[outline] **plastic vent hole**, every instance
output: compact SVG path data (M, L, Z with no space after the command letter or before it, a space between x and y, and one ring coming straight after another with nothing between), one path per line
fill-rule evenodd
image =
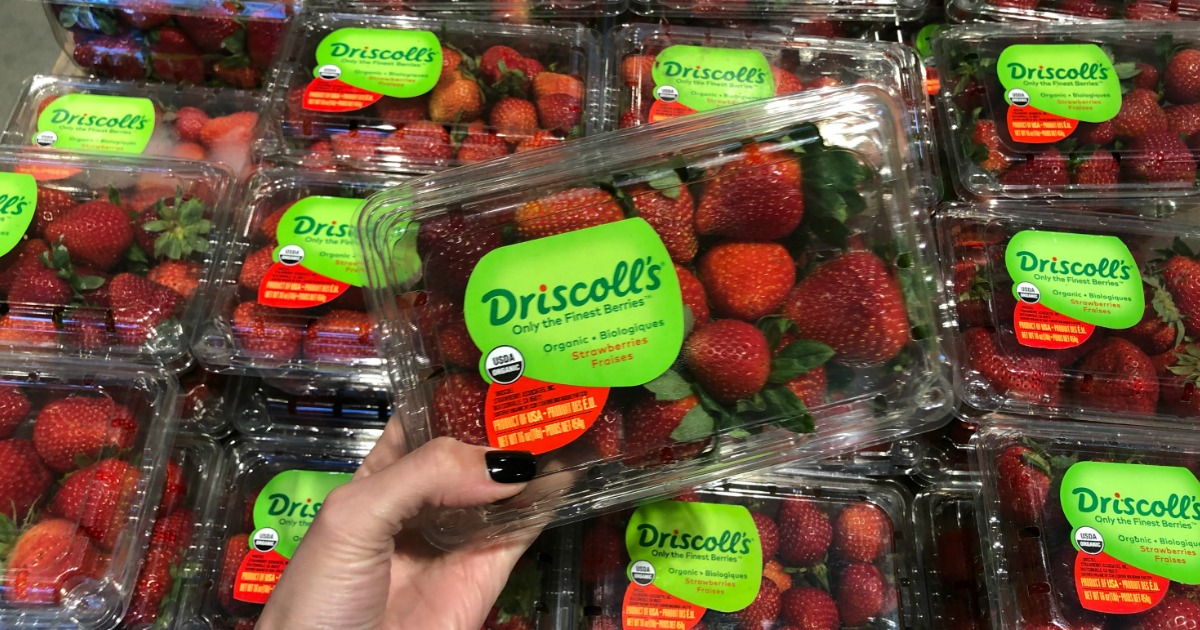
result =
M1093 380L1094 380L1093 374L1089 373L1084 375L1078 387L1078 391L1084 394L1091 393Z
M596 617L602 614L602 610L601 607L594 605L583 606L584 617Z
M910 331L910 335L913 340L920 341L929 338L932 333L930 327L923 325L919 325L913 327Z
M1046 582L1039 582L1030 585L1028 588L1028 592L1030 595L1043 596L1050 594L1051 590L1050 584Z
M1040 528L1035 526L1030 526L1021 529L1018 533L1019 538L1026 540L1033 539L1039 539L1041 536Z
M914 263L912 256L906 252L897 256L895 260L895 266L900 269L908 269L913 267Z

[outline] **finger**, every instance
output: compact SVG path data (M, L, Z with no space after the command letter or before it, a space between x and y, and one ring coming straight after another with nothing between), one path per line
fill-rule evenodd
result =
M407 445L403 429L399 421L393 418L387 422L382 434L355 474L355 478L366 477L390 465L400 459L406 453Z

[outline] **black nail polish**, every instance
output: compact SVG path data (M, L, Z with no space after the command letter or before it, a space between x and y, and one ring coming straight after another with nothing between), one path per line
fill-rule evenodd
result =
M529 481L536 475L536 459L532 453L524 451L506 451L496 450L485 453L485 459L490 477L497 483L521 483Z

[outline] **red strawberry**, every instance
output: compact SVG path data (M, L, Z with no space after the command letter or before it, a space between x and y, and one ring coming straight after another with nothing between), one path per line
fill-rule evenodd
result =
M459 149L457 157L459 162L465 164L481 162L503 157L509 153L509 146L501 137L490 131L471 129Z
M583 112L583 106L580 99L572 95L559 93L547 95L537 99L536 106L539 120L542 128L563 134L568 134L580 123Z
M82 41L77 41L73 53L73 59L79 66L90 70L97 75L125 81L134 81L146 78L145 62L141 44L132 36L113 36L101 35L90 37Z
M1164 93L1168 100L1176 104L1200 103L1200 49L1188 48L1175 53L1169 61L1165 69L1163 80Z
M792 154L773 143L752 143L743 148L740 158L717 169L701 199L696 214L696 225L701 235L720 235L733 238L753 240L770 240L784 237L794 231L803 217L804 199L801 190L801 173L799 160Z
M200 134L200 142L207 148L211 150L234 148L240 150L248 150L254 137L256 127L258 123L258 112L244 111L210 119L202 126Z
M155 524L149 548L136 584L128 611L122 622L122 627L130 627L142 624L152 623L158 618L163 602L171 592L175 581L175 571L190 542L194 519L192 513L186 510L179 510L160 518Z
M1144 62L1138 62L1135 67L1137 72L1133 79L1133 83L1134 87L1155 91L1157 90L1160 73L1156 67Z
M44 266L41 256L50 251L48 244L43 239L29 239L19 243L14 250L0 258L0 293L7 293L18 276L30 269L35 269Z
M57 472L65 472L76 469L78 458L97 459L107 450L119 450L131 447L138 431L138 422L126 407L107 398L75 396L51 402L43 407L36 417L33 433L33 443L39 454L48 467Z
M133 228L128 215L124 209L107 201L97 200L78 205L47 226L45 238L52 243L61 242L70 252L71 261L78 265L108 271L123 259L134 239Z
M821 589L807 586L798 586L783 593L781 600L782 617L788 628L796 628L800 630L838 630L842 627L839 618L837 604L829 593Z
M783 385L793 392L809 410L820 406L826 402L827 390L827 373L823 365L812 369L783 383Z
M584 533L580 558L580 573L585 585L599 585L615 576L622 576L628 563L628 555L625 542L624 530L611 525L604 521L595 521Z
M892 523L886 514L878 507L870 503L863 502L850 505L839 514L834 524L834 546L847 560L859 562L872 562L879 558L889 548L892 534Z
M833 530L828 516L812 502L800 499L789 499L782 503L776 521L778 525L779 541L779 557L787 566L806 567L822 562L832 542Z
M585 87L582 80L575 76L551 72L540 72L532 80L532 89L535 100L539 100L546 96L554 94L563 94L571 96L580 101L584 100L585 92Z
M839 578L836 593L836 597L840 620L846 626L861 626L880 614L883 609L886 586L882 575L878 568L871 564L861 563L853 563L844 569Z
M772 66L771 69L775 84L775 95L779 96L796 93L802 91L805 87L799 78L794 74L778 67Z
M270 243L275 243L277 239L277 233L279 224L285 214L294 204L294 202L289 202L279 207L274 210L262 220L257 229L258 236Z
M684 305L690 309L694 322L694 327L698 328L706 324L711 320L710 313L704 288L698 279L688 270L676 264L675 267L677 276L679 280Z
M997 484L996 492L1000 503L1000 508L1005 517L1016 521L1017 527L1038 524L1048 496L1050 485L1048 463L1031 449L1025 446L1014 445L1008 447L996 458L995 465Z
M1023 162L1017 163L1000 176L1000 182L1006 186L1026 188L1042 188L1066 186L1069 182L1069 174L1067 162L1063 155L1054 147L1049 147L1042 151L1031 155Z
M167 464L162 496L159 507L159 515L164 516L176 511L182 503L188 492L186 477L180 465L172 458Z
M1110 337L1085 357L1076 369L1084 376L1073 384L1074 393L1080 401L1096 409L1120 413L1153 414L1159 397L1159 383L1155 368L1149 357L1135 345L1126 339Z
M256 69L265 71L271 67L281 45L282 39L287 27L287 21L280 19L253 19L246 22L246 51L252 64Z
M1145 21L1178 21L1182 18L1174 11L1170 8L1174 3L1167 4L1156 0L1136 0L1125 5L1125 19Z
M484 407L488 389L488 385L477 373L463 372L448 373L438 384L434 396L433 411L438 435L453 437L468 444L488 445L488 438L484 423Z
M530 136L538 130L538 111L534 104L527 100L513 97L504 97L494 105L490 113L489 122L499 135L514 145L522 139Z
M42 266L30 266L16 276L9 291L8 298L10 303L34 305L61 306L69 304L72 298L71 284L59 276L57 270Z
M234 599L234 587L242 563L250 551L249 540L249 534L239 533L229 537L225 544L218 580L216 587L219 601L226 611L235 615L244 612L249 608L247 604Z
M403 98L385 97L375 104L375 108L383 122L398 129L409 123L425 119L428 111L428 97L424 96Z
M146 0L139 3L137 9L118 8L118 17L125 23L134 28L142 30L149 30L161 25L171 19L170 9L166 4L152 0Z
M34 233L40 236L44 236L48 225L49 225L79 204L69 193L61 190L39 186L37 194L37 200L33 226Z
M444 76L430 94L429 111L428 116L430 120L440 123L453 123L472 122L480 117L485 107L484 97L479 84L470 76L460 71L456 71Z
M692 260L698 250L698 239L694 228L695 206L693 199L687 187L682 185L667 187L657 190L646 184L639 184L627 190L632 199L637 215L651 225L665 245L670 256L675 262L686 264Z
M1112 10L1109 6L1100 4L1097 0L1065 0L1059 5L1059 9L1065 13L1082 18L1101 20L1110 19L1112 15Z
M653 90L655 84L652 75L656 61L656 57L652 55L642 55L629 55L622 60L620 72L621 80L624 85L639 89L648 93Z
M243 289L257 295L261 284L267 273L274 263L274 251L276 247L273 243L254 252L247 256L240 269L238 279L238 285Z
M1101 123L1080 123L1077 129L1077 132L1080 145L1096 145L1103 146L1108 145L1114 142L1116 138L1112 121L1106 121Z
M904 299L898 282L890 273L884 261L870 252L852 251L823 264L800 282L785 299L781 308L782 315L794 323L797 337L821 342L836 350L835 361L853 367L869 367L881 365L896 356L909 340L909 328Z
M609 193L599 188L574 188L547 195L524 204L516 210L517 235L523 240L532 240L624 220L624 212Z
M392 138L379 132L363 130L353 130L348 132L341 132L332 134L329 140L329 151L332 157L340 162L368 162L374 158L385 138ZM310 155L317 153L315 157L318 162L321 157L319 153L324 149L316 143L310 148Z
M1168 131L1146 133L1132 140L1126 149L1126 153L1122 161L1122 169L1133 181L1173 184L1173 183L1194 185L1196 177L1196 163L1189 148L1179 136Z
M1200 131L1200 103L1192 103L1192 104L1169 106L1164 111L1167 117L1169 131L1186 138ZM41 203L39 198L39 209Z
M284 310L262 305L254 301L239 303L232 316L232 330L242 352L250 356L281 361L292 359L299 352L305 329L300 325Z
M699 405L699 399L694 396L689 396L673 401L659 401L653 396L647 396L634 404L627 412L625 426L627 462L631 465L665 464L689 458L699 453L707 444L707 440L696 440L686 443L677 442L671 436L686 416Z
M619 121L618 129L625 129L642 125L646 122L645 117L641 116L637 110L629 110L623 113Z
M138 470L120 459L105 459L78 471L67 478L48 508L50 513L78 523L81 528L86 533L104 549L111 549L122 532L130 516L128 512L140 477Z
M714 312L718 316L753 322L774 312L793 287L796 275L795 263L785 247L777 243L728 241L715 245L700 258L697 267Z
M501 229L494 226L483 226L463 213L452 213L422 222L418 235L418 251L424 264L425 280L429 288L457 300L462 298L470 276L481 259L488 253L504 245L504 237Z
M971 139L974 144L983 147L986 152L986 157L980 162L980 166L989 172L1000 173L1006 170L1016 161L1016 157L1004 146L997 132L995 122L989 119L981 119L976 122L972 131Z
M506 72L517 69L524 57L516 50L508 46L498 45L486 49L480 58L479 67L483 75L489 83L494 84L500 81Z
M163 27L157 31L157 38L151 45L149 54L154 77L162 81L196 85L204 85L206 77L205 62L200 52L179 28Z
M378 150L390 159L398 159L421 164L438 165L447 165L453 156L450 136L443 125L429 121L416 121L406 125L383 140Z
M123 273L114 277L109 284L109 293L112 306L112 319L118 337L121 342L128 345L139 345L159 335L158 327L173 318L181 306L182 296L173 289L132 273Z
M1110 151L1098 150L1088 155L1082 157L1072 175L1071 183L1078 185L1110 189L1119 182L1120 165Z
M718 401L729 404L754 396L766 384L771 368L771 354L765 337L759 329L748 323L736 320L716 320L694 331L685 342L681 354L683 360L700 385Z
M192 41L202 52L210 54L226 51L233 52L233 47L227 45L227 39L240 33L242 26L234 19L235 13L231 3L214 3L202 14L185 13L176 16L176 21Z
M521 83L523 88L527 93L531 87L533 81L545 71L543 64L536 59L529 57L524 57L515 63L513 69L520 72L525 76Z
M745 608L736 612L735 616L739 622L739 627L743 630L769 630L773 628L780 611L780 594L775 584L769 580L761 580L758 594L753 602Z
M758 534L764 563L774 557L778 550L779 544L779 539L778 528L774 520L770 517L760 512L751 512Z
M226 85L236 88L249 90L257 87L261 81L261 74L257 68L249 65L244 65L244 61L236 62L227 59L215 62L212 66L212 73L216 80Z
M547 131L542 130L534 133L534 135L521 141L516 147L514 151L520 153L558 145L564 141Z
M1062 377L1058 362L1049 354L1016 347L1001 347L996 336L982 328L970 329L964 334L968 367L990 386L997 396L1011 397L1029 401L1053 401L1057 399L1059 383Z
M1131 619L1130 625L1124 626L1129 630L1194 630L1200 627L1200 605L1185 597L1169 593L1161 602L1149 610L1136 616Z
M369 316L363 312L347 310L333 310L323 315L309 324L303 344L305 358L316 360L334 360L370 359L378 356L373 325Z
M1161 272L1165 287L1170 294L1182 318L1184 327L1188 334L1194 337L1200 336L1200 262L1184 256L1172 256L1165 264Z
M1132 139L1149 133L1167 131L1166 115L1158 102L1158 96L1155 92L1144 89L1136 88L1123 96L1122 104L1118 113L1112 120L1114 133L1118 139Z
M46 495L52 481L52 475L40 459L31 441L22 439L0 439L0 513L15 523L21 523Z
M31 403L22 391L13 385L0 385L0 440L10 437L21 423L27 418L31 408Z
M0 318L0 347L7 346L15 347L34 346L54 346L58 340L58 328L53 321L46 313L10 306L8 313Z
M198 288L202 269L199 263L188 261L180 261L168 260L160 263L150 270L146 277L150 280L171 289L186 299L191 297Z
M209 115L201 109L193 107L182 107L175 113L174 128L181 141L188 142L200 142L202 128L210 119Z
M436 334L438 349L443 362L449 365L469 369L476 369L479 365L482 355L481 351L470 338L464 319L460 314L455 314L452 321L439 328Z
M21 534L9 552L4 580L4 598L10 602L28 604L55 604L59 602L65 585L77 579L100 576L104 569L102 556L78 526L66 520L54 518L39 522Z
M624 452L623 443L625 417L619 405L614 404L610 401L602 410L601 414L585 434L584 438L596 451L598 459L613 459L618 457Z

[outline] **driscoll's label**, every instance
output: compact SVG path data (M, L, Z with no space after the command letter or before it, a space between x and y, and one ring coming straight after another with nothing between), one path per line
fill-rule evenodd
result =
M249 538L250 551L241 564L235 579L233 596L235 600L257 604L265 604L300 542L311 526L325 499L332 490L350 481L352 474L344 473L293 470L279 473L261 490L253 508L254 530Z
M465 294L464 315L470 337L483 353L480 372L490 384L486 422L492 446L544 452L561 447L582 435L599 415L610 388L639 386L659 377L675 362L683 342L683 309L679 283L665 246L651 227L641 218L622 221L500 248L485 255L470 278Z
M281 217L276 232L278 246L274 253L274 260L259 287L259 303L282 308L307 308L324 304L336 298L352 287L363 287L365 282L362 260L358 252L357 235L353 222L355 213L362 200L347 198L316 196L297 201Z
M627 572L629 582L623 604L622 620L624 628L672 628L687 630L695 626L708 608L726 613L740 611L753 603L760 589L763 566L761 543L751 513L743 506L670 501L640 507L632 516L626 531L626 546L631 559Z
M144 153L154 131L156 118L153 102L146 98L83 94L68 94L55 99L39 115L33 143L37 146L100 152L138 154Z
M372 105L384 96L403 98L420 96L432 90L440 77L443 53L441 43L434 34L426 31L356 28L343 28L330 33L317 45L314 80L305 91L303 107L310 110L330 112L354 111Z
M23 237L32 221L36 209L37 199L37 183L32 175L20 173L0 173L0 257L13 250Z
M1001 53L995 68L1004 91L1004 100L1009 104L1007 122L1010 134L1015 141L1026 143L1052 143L1063 139L1072 134L1080 122L1100 123L1113 119L1120 108L1122 99L1120 81L1113 63L1101 48L1094 44L1040 44L1010 46Z
M1136 614L1157 605L1165 596L1171 581L1190 586L1200 584L1200 482L1188 468L1088 461L1075 464L1064 474L1060 494L1064 513L1072 528L1072 543L1078 551L1075 567L1075 583L1081 605L1086 609L1111 614Z
M1141 276L1136 262L1127 246L1117 237L1026 230L1015 235L1006 249L1005 263L1014 285L1013 292L1018 301L1014 316L1018 342L1029 347L1052 349L1063 349L1079 346L1091 336L1097 326L1112 329L1128 329L1140 321L1145 307Z
M750 50L678 45L669 47L657 56L652 72L655 102L652 106L650 116L651 122L731 105L773 97L775 93L775 83L771 68L764 55L756 50Z

